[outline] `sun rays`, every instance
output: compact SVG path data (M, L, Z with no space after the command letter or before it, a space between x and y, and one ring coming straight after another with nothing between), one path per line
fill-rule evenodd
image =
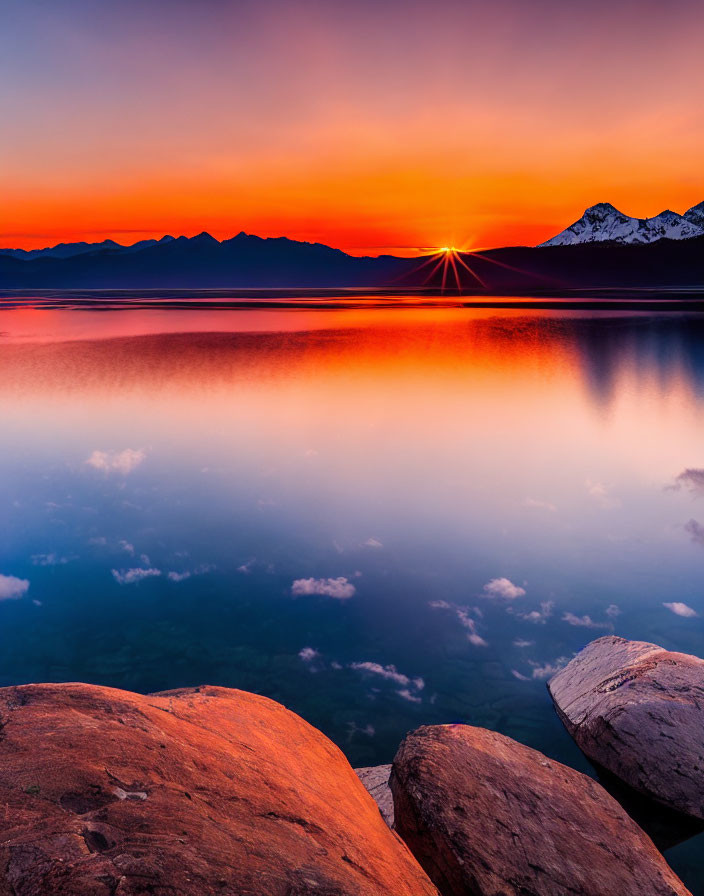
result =
M413 270L414 276L427 269L425 278L420 285L424 287L432 285L439 277L441 293L449 289L459 292L478 289L489 290L491 285L475 270L479 262L486 263L527 276L539 276L529 271L522 270L492 257L484 251L471 250L452 246L442 246L444 247L427 250L430 254L423 256L421 264Z
M462 255L471 255L471 253L461 250L453 246L446 246L435 250L414 272L418 273L428 267L431 267L422 285L426 287L435 276L441 275L441 289L443 293L448 287L448 279L450 283L449 288L460 291L469 286L479 284L483 289L487 286L484 280L463 260ZM473 279L471 283L463 283L463 278L458 267L458 263ZM452 282L454 278L454 286Z

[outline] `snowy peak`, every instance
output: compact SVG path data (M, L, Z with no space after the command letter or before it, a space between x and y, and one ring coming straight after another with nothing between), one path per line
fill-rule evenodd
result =
M621 244L644 243L651 243L663 238L681 240L704 235L704 202L689 210L684 216L669 210L664 211L652 218L641 219L627 216L609 203L600 203L587 209L580 219L556 236L541 244L541 246L560 246L599 242L616 242Z
M667 210L652 218L644 221L652 237L648 241L662 238L677 239L687 239L704 234L704 228L697 225L682 215Z
M701 202L688 210L683 217L688 221L696 226L704 228L704 202Z
M599 203L585 210L584 217L587 218L597 220L605 219L609 217L617 217L626 220L632 220L617 209L610 203Z
M559 234L541 245L546 246L554 246L607 241L626 242L641 242L637 237L640 223L639 219L627 216L608 203L600 203L587 209L581 218Z

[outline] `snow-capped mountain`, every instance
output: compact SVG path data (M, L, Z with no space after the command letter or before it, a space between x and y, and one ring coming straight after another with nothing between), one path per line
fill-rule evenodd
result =
M688 210L684 215L687 220L699 227L704 228L704 202L701 202Z
M545 247L609 241L623 244L636 243L651 243L663 238L681 240L704 235L704 202L693 207L683 215L667 210L651 218L641 219L625 215L609 203L600 203L586 210L583 216L568 228L540 245Z

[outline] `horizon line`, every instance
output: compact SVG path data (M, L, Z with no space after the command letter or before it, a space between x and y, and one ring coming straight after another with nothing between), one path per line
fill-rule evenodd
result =
M101 240L79 239L61 239L59 242L31 249L8 245L0 246L0 252L11 252L38 253L64 246L77 245L100 246L107 243L126 249L132 248L142 242L152 241L158 243L164 240L175 241L181 239L191 240L201 236L206 236L221 245L240 236L255 238L263 241L284 239L296 243L323 246L356 257L362 257L355 253L373 250L379 253L367 257L378 257L395 254L393 252L414 253L395 257L422 257L439 253L444 251L444 246L423 246L401 245L390 246L374 245L361 245L344 248L316 240L299 239L282 234L265 236L241 230L231 236L220 239L214 236L207 230L199 230L188 237L184 232L175 236L169 233L164 233L160 236L146 235L162 232L157 230L140 230L134 229L89 231L93 235L112 234L145 234L140 239L136 239L133 243L121 243L109 236ZM502 245L489 246L457 247L455 251L468 254L502 248L533 247L527 244ZM39 239L38 234L0 232L0 241L12 236ZM56 238L46 235L47 239Z

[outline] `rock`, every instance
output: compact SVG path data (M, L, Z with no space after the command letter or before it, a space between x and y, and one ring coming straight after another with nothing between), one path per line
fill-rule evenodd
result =
M377 804L383 819L392 830L394 829L394 815L393 800L389 784L389 779L391 771L391 763L379 766L356 768L355 772Z
M394 760L390 782L394 801L396 829L444 896L633 896L675 896L689 893L648 838L597 782L495 732L464 725L422 727L405 738Z
M599 766L595 766L598 781L621 805L627 813L650 838L661 853L701 833L704 829L704 822L700 820L676 811L639 793Z
M675 810L704 821L704 661L694 656L667 651L653 644L608 636L593 641L550 681L548 686L559 716L578 745L589 758L635 790Z
M272 700L239 691L207 687L148 696L78 684L21 686L0 690L0 894L16 896L197 896L309 896L367 896L438 894L401 840L386 827L375 804L339 750L318 731Z

